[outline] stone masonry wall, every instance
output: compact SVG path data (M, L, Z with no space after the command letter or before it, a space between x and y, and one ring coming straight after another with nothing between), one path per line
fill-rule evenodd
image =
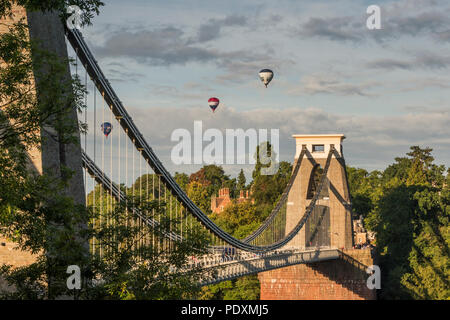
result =
M0 265L5 264L13 266L14 268L26 266L31 264L35 261L35 257L29 252L22 251L16 250L17 244L10 241L0 236ZM0 278L0 290L4 290L8 287L4 279Z
M35 258L30 252L26 252L18 250L16 250L17 244L10 241L0 236L0 261L15 267L20 267L28 265L34 262Z
M351 249L342 251L349 257L345 259L334 260L310 264L304 264L287 267L261 273L258 275L261 285L261 300L376 300L376 292L367 288L366 283L368 276L365 272L363 267L356 267L356 261L366 266L374 265L374 262L370 250L355 250ZM349 262L354 258L353 264Z

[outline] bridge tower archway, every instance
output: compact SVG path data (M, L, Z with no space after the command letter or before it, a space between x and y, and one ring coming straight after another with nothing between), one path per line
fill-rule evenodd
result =
M286 218L286 233L293 229L307 209L311 202L327 160L330 149L334 147L333 153L325 182L314 209L305 225L287 246L306 248L319 246L341 248L353 248L353 240L351 203L347 179L342 143L345 138L344 134L326 134L322 135L294 135L296 143L296 151L295 160L297 161L301 153L302 149L306 149L305 156L302 160L297 176L288 195Z

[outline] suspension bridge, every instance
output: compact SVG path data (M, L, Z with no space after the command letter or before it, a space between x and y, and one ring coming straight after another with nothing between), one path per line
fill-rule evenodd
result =
M292 174L286 187L271 213L256 231L244 239L237 239L217 226L187 195L164 166L148 142L135 123L109 82L79 30L64 28L63 33L75 56L74 74L87 88L84 103L87 107L77 119L91 129L83 133L80 140L85 204L100 218L94 224L110 223L108 216L119 206L125 203L126 215L126 224L142 230L135 244L137 250L151 246L162 252L168 252L193 235L196 229L203 229L210 239L208 253L197 256L186 262L185 271L198 266L205 270L205 275L200 281L201 286L233 279L246 275L257 274L303 264L312 265L345 260L362 271L361 264L348 258L344 251L353 245L351 206L342 147L343 135L295 135L296 151ZM141 208L130 201L130 196L140 203L155 202L164 207L163 217L157 210ZM168 219L168 226L161 235L146 232L147 226L158 227L163 219ZM90 250L101 255L107 250L95 238L90 241ZM107 122L114 128L107 138L98 132L100 125ZM45 22L55 23L56 16ZM29 19L29 23L37 23L38 19Z
M210 279L204 279L204 284L233 279L241 276L301 263L308 263L340 258L338 248L315 240L325 237L321 234L330 232L329 228L325 229L320 225L327 210L324 206L315 205L327 198L328 192L328 171L333 159L343 159L333 144L328 146L328 153L319 181L310 181L310 190L314 186L313 194L305 209L290 213L289 222L286 218L290 211L288 207L301 199L288 199L303 162L314 158L306 145L302 146L300 154L296 160L291 178L279 201L265 222L252 234L244 239L237 239L218 227L184 192L163 165L134 122L102 71L94 56L87 45L80 31L66 29L66 36L76 55L75 71L78 78L83 79L85 87L94 89L90 93L92 104L86 99L87 110L84 111L84 122L90 128L82 138L83 142L82 160L85 171L84 180L86 190L101 193L100 197L92 196L90 201L86 195L86 204L97 210L113 210L115 203L125 201L127 193L119 187L136 181L136 173L145 179L139 179L140 185L127 189L141 201L160 201L166 203L166 215L172 220L165 240L161 243L150 235L146 236L147 240L165 247L171 247L170 242L183 241L183 237L189 236L191 228L201 225L210 234L211 242L210 254L198 257L191 264L209 269L217 268L217 277ZM137 208L130 208L135 225L148 224L155 225L159 222L149 212L142 213ZM307 224L310 229L313 220L316 222L303 245L293 244L293 240ZM107 121L116 129L108 138L96 133L96 128ZM100 250L93 239L92 250ZM305 245L313 242L317 245L313 247ZM314 171L309 174L314 180Z

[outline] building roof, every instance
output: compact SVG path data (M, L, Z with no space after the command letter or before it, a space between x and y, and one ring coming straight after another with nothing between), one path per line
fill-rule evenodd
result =
M320 138L339 138L344 139L346 138L344 134L296 134L291 136L294 138L315 138L313 139Z

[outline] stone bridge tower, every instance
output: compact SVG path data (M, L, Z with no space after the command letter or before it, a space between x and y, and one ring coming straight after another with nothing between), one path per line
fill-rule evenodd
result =
M43 139L41 147L29 151L30 165L30 169L38 174L62 175L62 167L68 168L73 171L72 179L64 191L69 196L73 198L76 203L85 205L85 195L81 157L81 149L79 143L71 144L63 144L50 137L55 134L55 130L49 126L40 132ZM12 9L12 16L0 21L0 34L9 32L9 27L21 20L28 25L28 35L30 39L38 42L41 48L47 51L55 54L62 59L67 60L68 56L63 24L57 13L53 12L29 12L23 7L13 4ZM15 244L8 239L2 238L0 234L0 266L4 263L12 265L16 267L27 265L34 262L34 257L30 253L14 250ZM39 90L40 85L44 79L39 79L36 75L32 80L35 86L35 90ZM73 109L70 114L72 120L77 124L77 111ZM71 77L70 68L67 62L66 71L66 77ZM75 138L80 141L79 133L77 133ZM0 287L3 281L0 278Z
M303 147L306 147L306 154L302 161L295 181L288 196L286 224L286 232L292 230L301 218L312 199L328 156L330 148L334 146L335 152L332 157L324 187L316 204L316 208L311 215L309 220L299 233L288 245L302 248L324 246L339 248L352 248L353 242L351 204L344 160L342 142L346 137L342 134L327 134L325 135L294 135L296 143L296 151L295 160L298 160Z
M335 151L328 170L326 182L314 209L308 221L299 233L286 247L293 246L307 250L323 246L338 248L340 252L340 259L307 264L300 264L260 273L258 277L261 285L261 300L372 300L376 299L376 290L370 290L366 285L367 277L366 268L374 264L371 249L357 250L353 249L353 238L352 221L349 191L343 154L342 142L345 137L341 134L329 134L327 135L294 135L296 142L296 152L295 159L297 160L303 147L306 146L306 154L302 161L295 181L288 196L286 219L286 233L290 232L304 214L306 208L310 203L325 165L330 148L334 146Z

